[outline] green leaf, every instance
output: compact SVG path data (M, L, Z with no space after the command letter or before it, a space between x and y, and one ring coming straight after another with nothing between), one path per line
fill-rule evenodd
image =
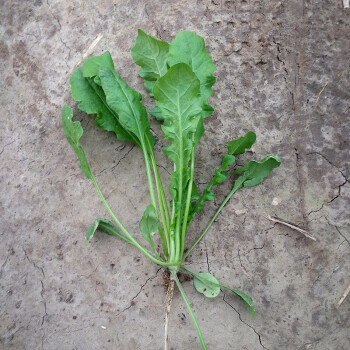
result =
M155 81L145 81L144 84L145 88L151 97L154 97L153 93L153 89L155 84Z
M80 143L80 139L83 134L83 130L81 126L80 122L72 122L73 115L73 111L68 105L64 105L62 109L62 124L65 135L69 143L72 147L77 155L80 162L80 166L83 172L88 179L93 180L94 178L89 165L84 151Z
M215 277L209 273L199 273L195 275L194 280L194 286L196 290L200 293L204 294L205 296L209 298L213 298L218 296L220 292L220 287L218 287L219 283Z
M198 122L196 130L194 137L194 143L195 147L197 145L204 134L205 133L204 120L203 116L202 114Z
M222 183L228 178L228 173L224 172L227 168L227 167L235 162L235 157L232 155L224 155L223 157L221 166L215 170L215 174L210 182L203 192L203 193L196 205L192 205L192 209L191 209L189 217L189 221L193 221L192 220L195 214L203 210L204 206L203 205L205 202L213 200L215 198L215 194L210 190L214 186Z
M122 234L118 232L118 231L115 227L112 222L106 219L99 218L101 219L96 219L92 225L91 225L86 234L86 238L89 243L92 239L96 231L100 231L108 234L116 236L122 239L131 244L133 243L126 237Z
M157 232L159 225L159 220L157 216L157 212L153 205L148 205L146 208L140 221L139 227L143 237L153 246L153 241L152 237L155 232Z
M113 112L108 105L106 99L105 94L101 87L96 84L92 78L84 78L82 68L78 68L72 75L70 79L71 90L73 99L79 103L78 108L88 114L97 114L97 117L95 121L98 127L104 130L114 132L119 140L124 141L129 141L139 145L137 138L131 133L124 129L120 123L119 124L118 114Z
M201 36L189 31L181 31L170 44L168 59L168 64L170 67L179 63L184 63L190 66L192 70L198 78L200 82L200 86L201 104L203 108L202 115L204 118L210 116L213 112L213 108L206 103L208 98L213 94L212 87L216 80L216 79L212 74L216 68L212 61L211 57L206 50L204 40Z
M210 183L212 186L223 183L227 178L228 177L228 173L223 172L228 168L228 166L233 164L235 161L235 157L232 155L224 155L223 158L221 166L217 169L215 170L215 174L213 178Z
M114 70L114 64L110 54L107 50L103 55L100 56L96 56L88 58L84 63L82 67L82 72L84 77L88 77L91 78L97 76L100 68L104 67L109 69Z
M127 83L123 80L117 72L102 67L99 72L99 76L101 80L102 86L106 96L106 100L112 111L118 114L120 124L127 130L136 136L140 142L141 145L144 144L148 146L145 140L148 139L150 148L153 148L155 139L151 132L146 110L144 106L141 102L142 98L141 94L129 87Z
M229 288L224 286L221 286L221 288L226 289L234 293L240 297L245 303L248 310L252 318L253 319L254 319L256 314L256 310L253 302L251 298L247 295L241 291L234 289Z
M136 64L140 66L139 75L147 81L156 81L160 77L164 75L167 71L167 58L169 49L169 45L167 42L159 40L139 29L137 38L134 45L131 50L131 54ZM152 84L145 84L147 90L151 92Z
M171 177L172 181L171 190L176 207L180 205L183 197L183 193L186 188L190 175L189 163L194 144L193 138L198 126L200 118L201 108L199 94L199 81L188 65L182 63L172 66L163 77L159 78L153 90L157 105L160 109L164 120L162 127L166 140L170 141L170 145L162 149L164 153L175 163L175 170Z
M255 143L256 139L256 135L254 132L250 131L243 136L231 141L227 143L228 153L230 155L235 155L242 154L246 151L244 150L251 148L254 143Z
M161 114L161 111L158 106L155 106L155 107L151 109L149 113L159 121L163 121L163 118Z
M234 174L244 174L236 180L236 184L240 182L245 187L251 187L255 186L259 184L271 173L274 168L278 167L281 163L280 158L276 155L270 155L265 157L262 161L258 162L254 160L249 162L242 167L234 171Z
M214 297L218 295L220 291L220 288L228 290L234 293L240 297L245 303L252 318L255 319L256 310L254 304L252 300L249 296L242 292L238 290L230 288L220 284L215 277L208 273L195 273L188 269L182 266L182 268L194 276L194 285L197 291L201 293L206 294L204 292L208 290L210 295L206 297ZM214 291L214 295L210 296L211 291ZM215 292L217 293L215 296Z

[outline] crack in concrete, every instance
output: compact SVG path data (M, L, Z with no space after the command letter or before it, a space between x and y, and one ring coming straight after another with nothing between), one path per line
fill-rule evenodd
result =
M265 241L261 247L253 247L252 249L248 250L249 251L245 254L249 254L251 251L256 250L260 250L264 248L265 246Z
M341 194L341 187L343 187L349 181L345 175L342 170L341 170L325 156L322 153L315 151L305 154L308 155L317 155L323 158L324 159L341 174L344 179L344 182L339 185L338 186L338 194L329 201L325 202L319 210L316 211L318 211L323 208L323 206L326 202L327 204L331 203L338 198Z
M211 273L210 268L208 255L208 251L206 242L204 241L205 248L206 258L207 268L209 273Z
M300 198L300 206L302 214L304 221L305 221L307 214L306 216L305 204L304 183L305 185L304 175L302 171L302 156L301 158L299 152L298 148L294 148L296 157L296 165L298 182L299 186Z
M135 144L133 144L131 148L124 154L125 155L121 157L117 163L117 164L112 167L111 170L115 169L119 165L121 161L125 159L134 148L135 146Z
M26 258L29 262L31 264L42 273L43 278L45 278L45 276L43 268L39 266L29 258L29 257L26 250L24 249L23 249Z
M272 42L276 45L277 49L278 52L276 56L278 61L282 63L285 74L283 76L284 80L286 84L286 88L291 96L292 104L292 110L295 111L295 107L294 92L289 89L289 85L287 81L287 76L289 76L289 73L287 69L285 60L284 60L280 58L281 50L281 43L278 42L277 43L275 38L273 38Z
M344 179L348 181L346 176L345 175L342 171L343 170L341 170L325 156L321 153L317 151L313 151L313 152L306 153L306 155L313 155L315 154L320 156L324 159L332 166L338 170L340 174L344 177Z
M308 217L313 213L314 213L318 212L322 210L326 202L323 202L320 208L313 210L307 213L307 217Z
M3 153L6 147L14 143L16 140L14 140L4 145L1 152L0 151L0 155Z
M129 306L125 308L116 315L115 318L129 309L134 305L133 301L140 295L143 290L143 289L147 284L150 280L152 280L157 277L157 276L159 272L162 268L161 266L157 271L154 276L149 277L144 283L144 284L141 285L140 289L135 296L131 298L130 303L129 301L130 305Z
M240 251L239 247L238 249L238 257L240 265L244 272L244 273L248 274L248 273L241 260Z
M268 348L264 346L261 339L261 335L257 332L255 328L246 322L241 318L241 315L238 310L231 305L225 298L226 296L224 292L223 293L223 301L235 311L238 315L240 321L247 326L252 329L257 336L260 344L263 349L269 350Z
M162 167L160 168L164 169L170 176L171 174L166 167L163 166L159 164L155 164L158 166L156 167Z
M311 214L322 210L324 206L324 205L329 204L336 200L341 194L341 189L344 185L348 183L349 181L343 172L334 164L325 157L322 153L315 151L307 153L306 152L306 156L311 155L317 155L323 158L324 159L341 174L344 179L344 182L338 185L338 193L333 198L328 201L324 201L321 206L318 209L310 211L307 215L308 218L310 215Z
M45 317L47 317L47 305L46 300L44 297L45 289L43 279L45 279L45 276L44 269L36 264L35 262L30 259L25 249L23 249L26 258L31 265L32 265L41 272L42 276L42 279L40 279L41 287L40 295L44 306L44 314L40 317L42 317L42 319L41 325L42 327L45 321Z
M69 51L68 55L68 59L70 59L71 51L71 49L67 44L62 38L61 32L62 26L59 19L53 12L49 3L49 0L46 1L50 13L55 20L57 21L59 28L59 38L61 42ZM68 69L70 68L66 60L64 60L66 65Z
M329 219L325 216L324 217L327 222L329 226L334 227L339 234L348 244L350 247L350 240L342 233L338 227L338 226L335 225L330 223Z
M161 31L158 27L156 23L153 18L154 18L154 16L150 16L148 12L147 6L147 2L148 1L144 2L144 12L146 15L147 19L151 22L154 27L155 28L158 39L163 40L165 39L162 36Z
M329 201L326 203L330 204L331 203L338 198L341 194L341 187L345 185L348 181L346 178L343 184L338 185L338 194L333 198Z

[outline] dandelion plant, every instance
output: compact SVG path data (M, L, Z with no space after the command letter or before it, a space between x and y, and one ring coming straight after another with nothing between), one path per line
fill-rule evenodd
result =
M96 116L95 121L98 128L114 133L120 142L127 142L135 144L143 154L148 183L150 201L139 221L140 232L130 233L108 204L97 183L80 142L83 132L81 124L73 119L73 110L66 104L62 110L62 124L66 137L79 159L81 168L86 177L93 183L112 220L97 219L87 231L86 238L90 242L97 230L117 237L136 248L153 262L167 270L170 274L165 321L165 350L168 346L167 334L169 314L175 283L181 293L197 332L202 348L207 349L204 339L189 301L178 278L180 272L193 276L194 286L197 291L210 298L218 296L220 289L226 289L234 293L244 301L252 317L255 315L255 308L251 298L241 291L221 285L215 277L208 273L197 273L185 266L184 261L206 234L225 205L235 193L243 188L257 186L281 163L277 155L269 155L260 161L252 160L239 168L235 167L236 156L242 154L253 145L256 139L255 133L250 131L244 135L227 143L227 154L223 155L220 167L212 170L213 176L207 187L200 193L195 182L195 151L205 131L204 120L214 112L208 101L213 92L212 87L216 80L213 74L215 67L211 57L206 50L203 38L192 32L181 31L170 44L159 40L139 30L135 44L131 50L131 54L136 64L140 67L139 74L144 80L144 86L156 105L148 112L160 122L167 146L162 150L174 165L170 178L169 194L167 195L157 168L154 150L155 138L151 131L146 109L142 102L142 95L130 87L116 71L112 58L108 51L102 55L88 58L71 76L70 83L72 96L81 111ZM203 210L205 203L215 198L214 187L228 180L230 174L235 175L231 190L207 224L204 230L194 237L194 242L191 246L186 245L189 228L197 213Z

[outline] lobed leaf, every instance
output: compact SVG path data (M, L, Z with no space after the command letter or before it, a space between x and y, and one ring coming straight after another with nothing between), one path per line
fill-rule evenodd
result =
M180 206L183 193L190 177L190 173L188 165L194 145L194 136L196 132L200 118L201 109L199 93L199 81L188 65L182 63L172 66L165 75L158 80L154 87L154 94L157 105L160 109L164 120L162 127L166 140L170 141L170 145L162 149L164 153L175 163L174 172L171 176L171 191L176 207Z
M134 45L131 50L131 54L136 64L140 66L139 75L146 80L145 83L145 87L151 96L153 96L153 88L156 80L162 76L167 72L167 58L169 49L169 45L167 42L159 40L139 29L137 38Z
M101 219L96 219L92 225L91 225L86 234L86 238L89 243L92 239L96 231L100 231L108 234L116 236L122 239L131 244L133 243L126 237L122 234L118 232L118 231L115 227L112 222L106 219L99 218Z
M189 217L189 222L192 221L195 214L203 210L204 206L203 205L204 203L215 199L215 194L210 189L215 185L223 183L228 177L228 173L225 172L229 165L233 164L235 161L235 157L232 155L224 155L222 161L221 166L215 170L215 174L213 178L203 192L198 201L195 205L192 205Z
M84 77L95 78L95 83L96 83L101 86L101 84L100 80L98 76L99 69L103 67L108 68L112 70L115 70L113 61L109 52L107 50L103 55L91 57L86 60L83 65L82 68L83 75Z
M62 124L65 135L69 143L72 147L77 155L80 162L80 166L83 172L88 179L93 180L94 178L89 165L84 151L80 143L80 139L83 134L83 130L81 126L80 122L72 122L73 115L73 111L68 105L64 105L62 109Z
M111 110L107 103L105 94L102 88L91 78L83 77L83 68L78 68L72 75L70 79L70 83L72 96L75 101L79 102L78 107L80 110L88 114L97 114L97 117L95 121L98 127L104 130L114 132L119 140L124 141L129 141L135 143L140 146L138 141L133 134L124 129L124 127L120 124L118 114Z
M163 121L163 119L160 108L157 106L156 106L150 110L149 113L159 121Z
M245 187L252 187L257 185L261 183L271 173L274 168L278 167L281 163L280 158L276 155L269 155L259 162L254 160L249 162L242 167L234 171L234 174L244 174L236 180L236 184L237 183L241 182L241 185Z
M215 198L215 194L210 189L215 185L221 184L227 179L229 174L226 171L229 165L232 165L235 161L234 155L243 154L245 150L251 147L254 143L256 139L256 133L249 131L243 136L238 138L231 141L227 144L228 154L224 155L221 165L217 170L216 168L213 178L203 192L203 193L196 205L192 205L190 215L189 221L191 221L195 214L203 210L204 206L203 207L204 202L210 201Z
M246 151L244 150L251 148L254 143L255 143L256 139L256 135L254 132L250 131L243 136L233 140L227 143L228 154L231 155L237 155L242 154Z
M144 84L146 89L152 98L155 81L165 74L170 66L180 63L185 63L189 65L200 81L200 89L202 109L202 115L204 118L210 116L213 112L213 108L207 104L207 100L212 94L212 86L217 79L212 75L216 68L212 61L211 57L206 50L203 38L193 32L187 31L180 32L169 45L167 42L159 40L139 29L135 44L131 51L135 63L141 67L139 75L146 80ZM149 113L158 120L163 121L159 107L155 106Z
M204 118L210 116L213 112L213 108L207 104L207 99L213 94L212 87L216 80L216 79L212 74L216 68L212 61L211 57L206 50L204 40L201 36L189 31L181 31L170 44L168 58L167 62L170 67L179 63L184 63L190 66L190 67L200 81L200 90L202 109L202 115Z
M141 145L145 143L149 148L153 148L155 139L151 132L146 110L144 106L141 102L142 98L141 94L130 88L126 82L122 79L118 73L104 67L99 69L99 76L101 80L102 86L106 96L106 100L112 111L118 114L120 124L129 132L136 136ZM149 143L145 142L147 139Z

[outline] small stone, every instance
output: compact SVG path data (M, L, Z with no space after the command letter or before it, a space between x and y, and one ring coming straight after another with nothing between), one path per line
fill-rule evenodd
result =
M242 48L242 44L240 43L235 43L233 46L233 51L235 52L239 52Z
M274 197L272 201L272 205L276 206L280 204L281 200L279 198L275 197Z
M237 209L239 210L235 210L235 215L239 217L245 215L247 213L247 209Z

